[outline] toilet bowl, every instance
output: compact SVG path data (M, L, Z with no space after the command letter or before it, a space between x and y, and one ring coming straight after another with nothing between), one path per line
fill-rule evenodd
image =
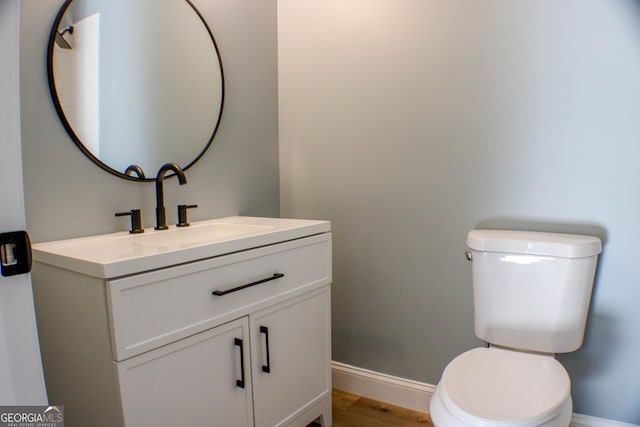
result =
M489 426L512 427L567 427L570 422L572 411L569 376L563 366L550 355L535 354L500 348L476 348L459 355L445 369L430 403L431 416L436 422L436 427L484 427Z

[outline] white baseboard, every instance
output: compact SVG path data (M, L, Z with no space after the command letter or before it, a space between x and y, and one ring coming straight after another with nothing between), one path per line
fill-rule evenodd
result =
M435 390L435 386L372 371L333 361L332 366L332 376L333 388L398 406L422 412L428 412L430 398Z
M333 388L398 406L422 412L429 412L429 403L436 386L376 372L333 361L332 366L332 376ZM578 414L573 414L570 427L640 427L639 425L625 423Z
M599 418L574 413L572 419L570 427L638 427L638 424L632 424Z
M430 398L435 390L435 386L372 371L333 361L332 366L332 374L333 388L398 406L422 412L428 412Z

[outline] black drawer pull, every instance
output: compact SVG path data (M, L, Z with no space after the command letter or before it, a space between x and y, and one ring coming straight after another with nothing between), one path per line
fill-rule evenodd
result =
M284 277L284 274L279 273L275 273L273 276L263 279L247 284L238 287L223 291L217 290L212 292L212 295L217 296L221 296L241 290L267 282L278 279Z
M240 361L241 375L241 379L237 380L236 381L236 386L240 388L245 388L245 376L244 361L244 357L243 340L238 338L235 338L234 342L235 346L238 346L240 350Z

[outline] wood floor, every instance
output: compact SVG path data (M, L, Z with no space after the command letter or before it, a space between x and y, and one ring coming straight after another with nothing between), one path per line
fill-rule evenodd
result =
M333 427L434 427L428 414L407 409L355 395L334 389L332 395Z

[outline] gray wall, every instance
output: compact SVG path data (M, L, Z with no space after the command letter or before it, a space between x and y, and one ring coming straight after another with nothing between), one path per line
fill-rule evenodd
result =
M435 384L448 360L479 343L473 332L470 266L463 260L466 233L475 227L520 228L595 234L605 239L585 343L580 351L559 357L573 378L574 412L640 424L640 309L640 273L636 259L640 225L639 163L640 149L640 5L634 0L483 0L279 0L279 67L281 216L328 219L334 223L333 359L363 368Z
M226 102L221 126L211 148L198 163L187 172L188 185L180 187L174 178L165 182L165 201L169 223L176 223L175 206L179 203L197 203L200 208L190 211L190 218L194 220L236 215L279 216L278 155L276 0L195 0L195 4L209 24L221 51L226 79ZM128 229L128 219L113 217L115 212L138 208L142 209L146 228L154 225L155 192L153 183L138 183L124 180L104 172L87 159L73 143L59 121L50 98L46 77L46 47L49 31L62 0L22 0L21 6L21 107L24 179L27 223L33 241L38 242L124 230Z

